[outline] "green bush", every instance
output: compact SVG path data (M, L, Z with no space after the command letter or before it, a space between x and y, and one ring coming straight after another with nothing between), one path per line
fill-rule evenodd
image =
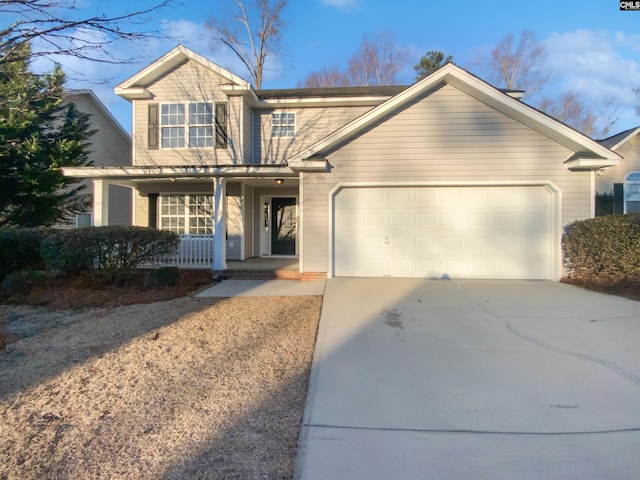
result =
M2 228L0 231L0 280L7 274L20 270L44 270L44 262L40 252L40 246L43 239L49 235L51 230L42 229L20 228Z
M163 255L171 254L176 252L179 244L179 236L173 232L157 230L152 228L125 226L105 226L59 231L42 241L42 255L48 267L66 274L78 274L91 271L104 275L113 275L131 271L142 263Z
M44 284L46 280L46 276L42 271L26 270L19 270L7 274L0 285L1 290L4 295L23 294L27 293L35 286Z
M570 276L577 278L597 277L601 278L618 279L627 277L640 278L640 214L631 214L629 215L611 215L574 222L567 227L562 240L565 268Z
M147 274L145 280L145 286L151 288L174 286L178 284L180 277L180 271L179 267L168 266L150 270Z

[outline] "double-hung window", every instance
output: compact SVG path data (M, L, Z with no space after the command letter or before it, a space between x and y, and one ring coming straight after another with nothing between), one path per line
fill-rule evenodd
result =
M272 137L295 137L296 117L295 113L272 113Z
M208 102L184 104L180 103L162 104L160 113L161 135L161 148L190 148L213 147L214 141L214 125L213 104Z

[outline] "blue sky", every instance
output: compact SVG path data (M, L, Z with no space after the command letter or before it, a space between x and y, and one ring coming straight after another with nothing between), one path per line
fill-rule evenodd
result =
M493 0L388 1L378 0L290 0L283 15L286 26L283 32L281 51L265 72L264 88L293 88L311 72L328 66L345 67L347 60L357 49L364 35L373 36L382 31L392 32L397 45L410 51L409 60L399 79L403 83L412 83L414 79L413 66L428 50L438 50L453 56L455 63L475 73L477 60L490 52L505 35L512 33L517 36L523 29L531 30L547 49L546 66L553 82L550 88L575 91L585 103L596 103L610 98L620 107L614 133L640 124L640 118L635 112L635 106L640 100L632 93L632 88L640 85L640 11L619 11L619 0L523 0L519 1ZM137 63L128 65L89 64L75 59L62 59L63 66L69 69L69 88L93 88L127 131L131 128L131 109L129 103L113 95L113 87L180 43L243 77L247 77L240 63L226 51L213 44L205 22L218 14L231 0L216 0L207 2L193 1L164 10L152 17L145 28L160 30L171 38L151 40L144 44L126 47L126 55L134 57ZM80 7L90 11L119 12L140 8L144 2L81 0Z

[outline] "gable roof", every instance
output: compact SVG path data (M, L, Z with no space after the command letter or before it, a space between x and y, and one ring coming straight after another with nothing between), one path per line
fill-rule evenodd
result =
M151 94L146 90L146 86L154 82L167 73L186 61L192 61L201 66L213 72L227 80L229 84L239 87L243 90L249 90L252 88L250 84L241 78L181 45L179 45L128 79L117 85L114 89L115 93L127 99L138 99L151 98Z
M634 136L640 132L640 127L635 127L617 134L602 140L597 140L600 144L612 150L614 150L620 147Z
M616 165L621 157L604 146L568 126L525 104L505 92L490 85L462 68L450 63L359 117L348 123L289 159L289 165L293 168L304 168L305 162L312 158L316 161L319 157L338 145L361 133L385 116L396 113L404 108L416 98L434 91L446 84L451 85L575 153L565 161L568 169L590 169L607 167Z

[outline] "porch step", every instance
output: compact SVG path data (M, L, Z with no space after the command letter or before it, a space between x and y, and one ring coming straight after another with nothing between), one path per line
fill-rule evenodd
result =
M214 275L218 274L222 276L228 277L248 279L303 279L303 275L298 270L270 269L228 269L223 271L214 271Z

